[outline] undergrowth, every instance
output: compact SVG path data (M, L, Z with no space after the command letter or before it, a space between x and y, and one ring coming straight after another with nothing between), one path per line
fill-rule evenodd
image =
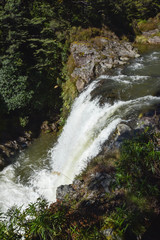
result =
M143 234L159 211L159 204L160 155L159 146L157 140L160 137L152 131L147 129L141 135L137 135L131 140L126 140L122 145L120 158L112 163L103 157L96 157L84 173L80 177L80 179L85 179L84 183L85 185L83 190L86 194L88 181L87 177L92 175L97 171L104 171L107 173L112 173L114 179L112 188L110 194L103 194L93 195L93 199L90 203L85 196L78 198L72 200L71 196L67 197L64 202L57 202L50 205L43 199L38 199L36 203L30 204L25 210L13 207L5 214L0 214L0 239L7 240L15 240L19 239L34 240L43 240L62 239L71 240L106 239L115 240L120 238L125 240L136 239Z

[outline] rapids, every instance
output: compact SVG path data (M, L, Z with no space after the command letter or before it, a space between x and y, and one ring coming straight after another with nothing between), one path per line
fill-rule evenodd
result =
M25 207L28 203L36 201L37 197L44 196L48 201L52 202L56 200L56 189L59 185L71 183L76 175L80 173L82 169L86 166L87 162L99 153L103 144L114 130L119 122L127 122L132 121L134 125L139 114L151 108L160 102L159 92L160 88L160 51L156 50L147 53L141 57L131 61L128 65L123 68L119 68L110 72L110 74L101 76L90 84L79 96L74 103L70 114L67 120L62 133L56 142L54 138L50 136L41 137L34 142L28 149L20 153L15 162L4 169L0 174L0 210L5 211L13 205L21 206L22 204Z

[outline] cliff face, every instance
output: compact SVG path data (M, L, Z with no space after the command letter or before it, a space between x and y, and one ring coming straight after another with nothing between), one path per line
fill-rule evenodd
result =
M88 83L96 78L101 75L106 73L111 69L125 64L132 58L139 57L137 50L133 47L131 43L120 39L112 32L107 29L98 30L98 36L95 35L85 39L82 38L72 42L70 46L70 55L68 59L66 66L65 73L67 72L66 81L62 85L62 90L63 108L62 119L66 119L68 113L75 98L85 87ZM86 33L87 29L81 31ZM74 39L76 40L76 35Z
M76 85L78 92L81 92L88 83L100 75L106 73L110 69L120 65L124 65L131 58L137 57L139 56L136 51L129 42L124 41L120 41L113 33L110 33L108 37L103 37L99 36L89 40L88 42L80 41L82 42L73 42L70 48L74 63L74 68L71 74L71 78L76 80Z

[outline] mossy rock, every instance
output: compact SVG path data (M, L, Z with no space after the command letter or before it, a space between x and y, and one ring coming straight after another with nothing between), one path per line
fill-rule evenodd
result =
M138 36L137 36L135 40L136 43L143 44L147 44L148 42L148 41L147 37L146 37L142 35Z
M144 32L148 31L153 30L160 27L160 14L157 14L157 16L153 18L149 18L148 20L143 20L139 21L137 25L139 30L142 32Z

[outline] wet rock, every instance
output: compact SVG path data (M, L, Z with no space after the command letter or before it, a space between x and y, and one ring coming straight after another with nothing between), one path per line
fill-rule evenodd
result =
M119 136L125 133L127 133L131 131L131 129L128 125L121 123L119 124L118 124L117 128L118 134Z
M28 139L26 140L31 140L32 136L32 132L30 131L26 132L25 133L25 137Z
M103 148L103 155L108 157L109 158L115 159L119 159L120 155L120 149L121 145L125 139L128 139L132 137L134 133L133 129L131 129L131 127L126 124L122 123L121 123L117 125L117 128L113 135L112 133L111 135L104 145Z
M57 130L57 125L55 123L51 123L53 124L50 124L50 127L53 132L56 132Z
M160 114L157 110L153 111L152 110L148 112L146 113L148 114L146 114L139 119L137 121L137 127L134 129L146 129L144 128L149 127L156 130L156 129L160 129Z
M5 162L4 158L0 155L0 170L2 170L5 166Z
M110 189L109 189L112 179L111 175L110 175L106 173L97 172L96 174L93 174L91 180L88 185L88 189L91 190L98 191L100 190L105 192L108 193L110 192Z
M32 134L29 130L29 132L25 132L24 131L23 136L19 136L17 139L13 140L9 140L0 144L0 170L1 170L5 167L12 163L14 159L13 157L18 153L18 151L22 150L24 148L28 147L31 143L32 138Z
M25 137L20 136L18 139L18 145L20 149L21 149L25 148L31 144L31 140L29 140Z
M135 50L132 49L131 46L129 48L128 44L125 44L125 47L121 47L119 51L119 57L122 58L122 57L125 58L123 57L128 58L134 58L136 53L135 54Z
M127 63L123 61L118 61L118 64L121 65L125 65Z
M82 79L78 79L76 83L76 85L78 92L80 92L84 89L85 83Z
M57 123L56 121L51 123L47 122L49 121L44 121L41 126L41 130L46 133L51 132L51 131L56 132L58 130Z
M126 62L130 59L127 57L120 57L120 60L124 62Z
M41 130L45 132L47 132L51 130L49 126L49 122L48 121L44 121L41 126Z
M5 146L9 148L13 148L13 146L12 141L8 141L8 142L4 144Z
M4 144L6 147L11 149L18 150L19 148L17 141L13 140L15 141L9 141Z
M75 179L73 182L73 185L75 190L79 190L84 187L84 182L80 180Z
M10 157L11 155L11 150L5 146L4 145L0 145L0 149L1 149L4 155L6 155L6 157Z
M73 194L75 194L75 191L72 185L71 184L69 185L62 185L57 188L56 192L56 196L57 200L61 201L66 200L64 199L68 197L67 196L70 198L72 198Z
M26 138L21 136L18 138L18 140L20 143L24 143L26 140Z

